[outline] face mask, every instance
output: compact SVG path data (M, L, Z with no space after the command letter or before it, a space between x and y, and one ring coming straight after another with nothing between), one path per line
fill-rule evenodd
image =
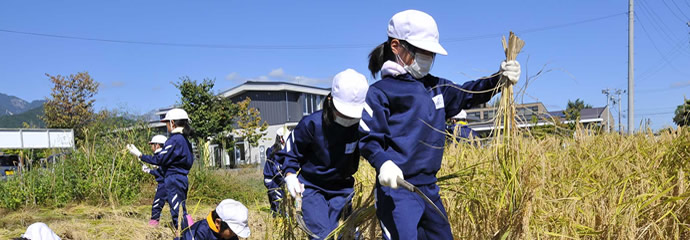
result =
M335 115L334 121L340 125L344 127L349 127L354 125L358 123L360 119L354 118L356 119L347 119L336 116Z
M405 47L406 50L414 56L414 60L412 64L403 66L404 69L409 73L416 79L420 79L428 74L431 68L433 63L434 57L433 55L429 55L413 53ZM401 63L403 62L400 57L396 55L396 56Z

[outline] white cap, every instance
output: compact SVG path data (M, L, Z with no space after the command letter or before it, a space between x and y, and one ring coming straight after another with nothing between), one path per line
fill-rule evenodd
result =
M447 55L447 51L439 44L439 34L437 25L434 19L426 13L416 10L405 10L394 15L390 20L388 26L388 36L396 39L403 40L418 48L435 53L443 55Z
M282 126L278 128L276 132L276 133L279 137L283 137L285 133L285 128L286 127Z
M467 113L463 110L461 110L460 113L459 113L452 118L456 119L466 119L467 117Z
M232 199L224 199L216 208L216 212L220 218L223 222L227 223L231 230L238 236L242 238L247 238L250 234L250 230L248 224L248 209L241 203Z
M333 103L337 111L350 118L361 118L361 116L365 103L366 94L369 86L365 76L352 69L348 69L335 75L332 83L332 87L331 91Z
M178 120L189 120L188 115L186 111L180 108L176 108L169 110L166 114L165 118L161 121Z
M162 135L155 135L149 143L150 144L165 144L166 140L167 142L167 137L166 137Z
M38 222L31 224L27 229L26 234L25 232L22 236L22 237L33 240L61 240L61 238L54 233L45 223L39 222Z

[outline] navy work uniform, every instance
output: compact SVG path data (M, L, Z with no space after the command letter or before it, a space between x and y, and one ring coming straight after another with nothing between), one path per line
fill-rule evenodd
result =
M191 226L188 230L184 232L181 238L183 240L213 240L220 239L237 240L240 238L248 238L250 235L250 230L248 224L248 210L244 205L237 201L230 199L225 199L216 207L215 211L212 211L208 214L205 220L198 221ZM220 224L216 224L213 214L215 212L222 222ZM228 238L223 238L223 235L229 233L234 233L234 237L229 237L229 235L224 235ZM223 224L227 225L228 230L221 230Z
M464 139L470 139L471 136L475 138L479 136L468 126L466 122L461 121L457 124L453 125L448 125L447 132L452 135L457 137L456 138L456 142L460 142Z
M188 188L188 174L193 164L194 158L191 144L181 133L183 128L176 128L171 133L171 137L166 141L162 151L158 154L153 156L145 155L140 156L142 161L158 166L164 174L164 183L167 194L167 201L169 205L172 218L173 227L178 228L178 216L181 211L183 218L181 229L185 229L188 225L187 221L186 200Z
M478 94L466 93L455 87L476 91L495 88L499 80L499 76L467 82L459 86L448 80L429 75L417 80L408 73L384 75L383 79L373 84L367 93L365 109L360 124L361 139L359 144L362 154L378 172L382 164L390 159L402 170L405 179L417 187L442 210L446 212L440 198L436 174L440 170L445 140L444 133L438 131L446 128L446 117L457 115L462 109L469 108L474 105L486 102L492 97L492 93ZM394 189L381 186L377 179L376 200L377 214L387 239L425 239L453 239L450 227L443 218L438 214L417 195L402 188Z
M280 164L275 161L276 160L274 151L280 151L279 147L275 145L266 149L266 161L264 167L263 173L264 177L264 184L267 189L267 193L270 205L270 207L274 214L281 212L279 207L284 195L284 190L283 192L282 186L284 182L283 176L280 169L281 168Z
M152 169L149 173L155 177L155 181L157 182L157 186L156 191L152 205L152 211L151 220L159 220L163 208L165 204L167 194L166 193L164 178L164 173L160 167L156 169ZM159 149L153 154L159 154L163 149Z
M218 230L219 226L215 226L215 223L209 219L204 220L198 221L191 226L181 239L182 240L218 240L220 239L217 232L213 231L211 226ZM238 236L235 236L229 240L239 240Z
M276 155L283 168L283 172L295 174L301 168L298 178L304 186L302 203L303 218L308 228L322 239L338 226L338 220L342 217L347 217L341 214L345 208L351 206L348 198L353 191L354 181L353 174L358 170L359 158L357 124L347 127L333 122L326 128L323 123L323 111L317 111L312 114L303 118L298 124L287 140L286 147Z

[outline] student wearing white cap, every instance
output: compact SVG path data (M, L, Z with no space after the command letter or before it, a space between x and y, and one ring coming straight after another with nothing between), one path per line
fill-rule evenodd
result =
M276 161L275 154L284 148L287 129L284 127L277 128L274 145L270 147L266 150L266 160L263 171L264 179L264 184L267 189L267 193L271 209L274 217L281 213L280 208L280 202L282 201L284 193L282 186L284 182L284 177L282 173L280 164Z
M162 122L165 122L168 130L171 134L169 139L165 143L163 149L158 154L152 155L144 155L132 144L128 144L127 148L131 154L137 156L141 161L158 166L164 174L164 180L167 196L167 201L169 206L172 219L172 224L174 228L183 230L193 223L190 215L187 215L186 206L186 200L189 182L187 176L193 164L194 158L192 151L192 146L188 139L194 130L189 125L189 118L187 113L182 109L176 108L168 111ZM179 213L183 216L180 224L178 224Z
M61 240L61 238L56 234L44 223L40 222L37 222L30 225L27 229L25 233L19 238L15 238L15 240Z
M338 226L338 221L342 216L343 210L351 206L349 197L352 192L355 180L352 175L357 171L360 157L357 145L359 137L357 129L362 112L368 86L365 76L350 68L337 74L333 79L331 92L325 99L323 103L323 110L302 118L287 140L286 147L282 150L276 153L278 161L282 164L288 191L293 196L302 195L303 219L310 231L323 238Z
M371 85L367 94L365 108L360 125L361 138L359 145L362 154L377 171L376 199L377 213L386 239L453 239L449 224L418 196L404 189L398 189L397 179L402 178L421 189L441 210L445 211L440 198L436 175L441 166L445 137L444 131L446 119L474 105L487 102L493 95L493 89L499 84L516 84L520 75L520 67L517 61L502 62L499 72L489 77L457 85L448 80L429 74L436 55L447 55L447 51L439 44L439 33L435 20L428 14L415 10L406 10L396 14L389 20L387 32L389 38L369 54L369 69L374 77L379 73L382 79ZM471 93L463 91L458 88L474 91L484 91L487 93Z
M156 191L152 205L152 214L149 223L150 226L156 226L159 224L160 216L166 200L166 192L164 180L164 173L161 168L150 169L149 167L142 163L142 171L150 174L154 176L157 183ZM159 154L162 150L166 141L167 141L167 137L160 135L155 135L149 143L151 149L154 153L154 155Z
M468 139L473 136L477 138L477 134L468 126L467 117L467 113L463 110L456 115L451 118L451 124L448 125L447 131L451 136L455 136L458 143L463 139Z
M212 211L208 214L205 220L198 221L189 228L183 235L181 239L184 240L214 240L218 239L229 240L236 240L240 238L248 238L250 235L250 230L248 224L248 209L241 203L232 199L225 199Z

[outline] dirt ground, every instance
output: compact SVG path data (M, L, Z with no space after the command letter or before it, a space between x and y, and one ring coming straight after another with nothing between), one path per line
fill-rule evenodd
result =
M21 236L29 225L36 222L44 222L64 240L109 239L132 239L136 240L151 239L172 239L174 235L171 228L162 226L164 224L170 225L170 216L167 204L161 217L161 225L157 227L148 227L152 207L148 204L138 204L134 206L123 206L114 208L109 206L100 207L81 204L55 209L41 209L27 208L14 211L0 210L0 239L9 239ZM249 239L262 239L265 226L264 221L270 217L264 207L257 204L248 207L250 212L249 222L252 233ZM204 220L207 215L216 206L188 204L188 211L193 217L194 221Z

